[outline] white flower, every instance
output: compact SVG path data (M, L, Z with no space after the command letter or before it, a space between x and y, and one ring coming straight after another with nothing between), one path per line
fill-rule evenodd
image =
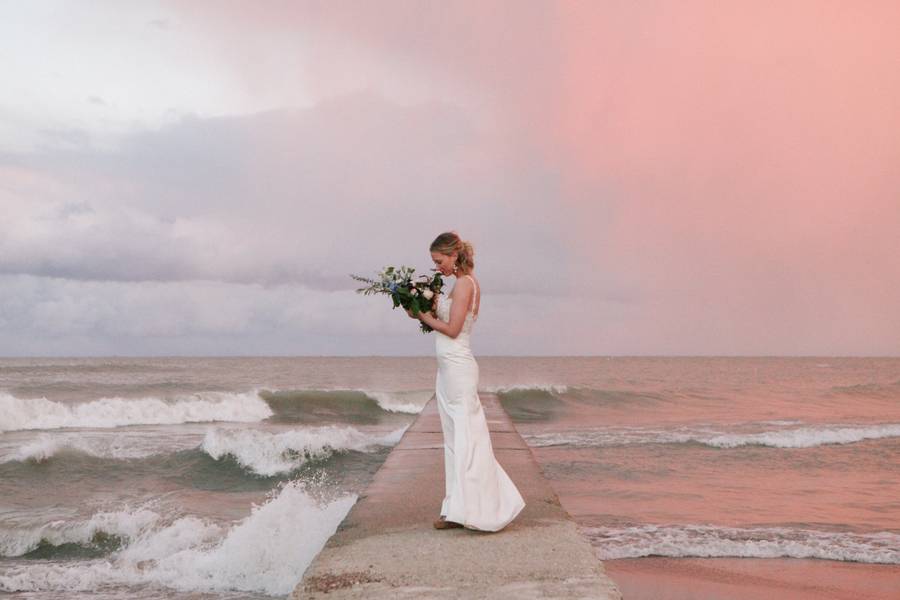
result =
M422 292L422 294L425 298L430 300L434 295L434 293L431 289L427 289Z

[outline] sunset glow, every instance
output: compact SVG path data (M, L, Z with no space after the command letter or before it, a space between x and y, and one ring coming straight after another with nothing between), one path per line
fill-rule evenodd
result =
M244 354L420 354L429 350L403 319L353 294L347 273L371 271L393 262L429 269L428 243L438 233L453 228L474 242L485 295L479 350L485 354L679 354L896 355L900 349L900 179L899 6L895 3L790 2L773 4L696 2L510 3L272 3L150 2L131 4L39 2L0 8L6 93L0 98L0 207L4 215L0 240L1 354Z

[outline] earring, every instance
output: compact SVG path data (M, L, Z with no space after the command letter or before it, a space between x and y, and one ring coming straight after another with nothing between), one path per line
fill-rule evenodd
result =
M453 273L457 273L458 269L458 264L454 264L453 271Z

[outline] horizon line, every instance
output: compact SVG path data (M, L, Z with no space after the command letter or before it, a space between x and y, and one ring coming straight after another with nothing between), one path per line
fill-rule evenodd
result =
M109 355L12 355L0 356L0 360L13 359L48 359L151 358L205 358L210 359L223 358L434 358L434 354L406 355L378 354L349 354L341 355L311 354L307 355L297 354L261 354L257 355L241 354L202 355L187 354L113 354ZM551 354L542 355L518 354L478 354L478 358L821 358L900 358L900 355L865 355L859 354L837 355L794 354L573 354L569 355Z

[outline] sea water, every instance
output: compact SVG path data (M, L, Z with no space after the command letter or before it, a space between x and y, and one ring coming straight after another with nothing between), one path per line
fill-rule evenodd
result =
M260 358L54 358L0 359L0 590L25 598L268 598L288 595L434 390L435 358L340 357ZM497 393L566 507L607 565L648 557L745 557L749 559L804 558L853 565L879 565L900 574L900 544L900 358L567 357L479 357L481 392Z

